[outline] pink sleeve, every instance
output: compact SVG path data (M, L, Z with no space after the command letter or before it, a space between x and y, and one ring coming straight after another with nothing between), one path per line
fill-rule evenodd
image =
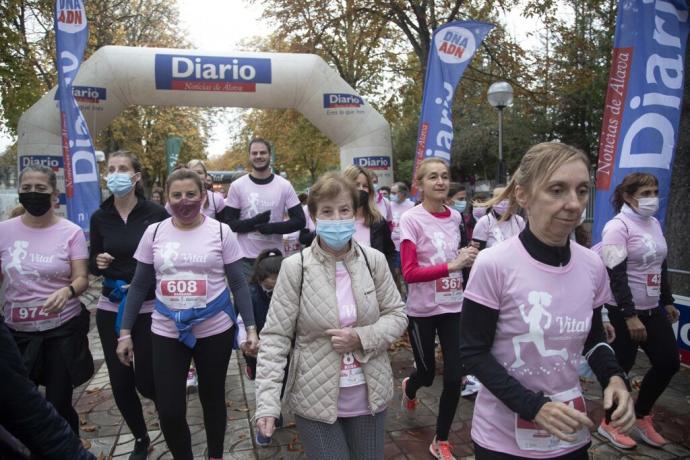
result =
M503 284L501 275L492 256L494 254L481 251L473 265L464 295L466 298L485 306L496 310L500 310L501 289Z
M83 232L80 228L73 235L69 242L69 254L70 260L79 260L88 259L89 255L85 237Z
M602 246L614 245L617 246L627 246L628 236L628 231L624 222L616 217L607 222L602 232Z
M525 226L526 226L525 221L521 216L517 215L514 217L516 217L520 231L524 230Z
M286 210L294 207L300 204L300 202L294 189L290 183L286 181L285 186L284 195L283 193Z
M418 241L416 229L414 223L414 219L410 218L410 216L406 214L403 214L400 219L399 225L400 227L400 241L408 240L417 245Z
M238 242L236 234L232 232L227 224L221 224L221 230L223 233L223 247L222 251L223 263L225 265L232 263L242 258L243 255Z
M216 209L215 207L216 212L219 212L226 207L225 201L223 197L220 193L217 192L213 192L213 198L215 203Z
M606 303L613 303L613 295L610 286L610 282L607 271L600 258L596 256L595 260L596 264L595 281L596 284L595 289L595 299L592 308L594 309L599 307Z
M143 235L133 257L138 261L146 264L153 265L153 234L155 229L158 225L162 225L161 223L157 223L149 226Z
M484 241L484 242L488 241L488 236L489 216L482 216L477 223L474 228L473 233L473 239L480 241Z
M240 203L238 187L241 183L237 182L233 185L235 186L231 185L229 192L226 199L226 205L233 208L237 209L241 209L241 205Z

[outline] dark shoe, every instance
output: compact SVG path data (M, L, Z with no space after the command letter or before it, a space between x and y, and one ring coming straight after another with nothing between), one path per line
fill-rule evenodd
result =
M282 427L284 422L282 412L279 417L276 421L275 424L275 428L277 429Z
M129 460L146 460L150 451L152 448L150 445L150 439L147 435L146 437L139 438L135 440L134 449L130 455Z

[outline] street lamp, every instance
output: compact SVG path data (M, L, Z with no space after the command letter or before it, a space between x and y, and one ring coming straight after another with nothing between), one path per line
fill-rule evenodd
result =
M503 109L508 106L512 105L513 99L513 90L510 84L504 81L500 81L492 84L489 88L487 94L488 101L490 105L498 110L498 134L499 138L498 143L498 165L496 182L500 183L504 180L505 168L503 158Z

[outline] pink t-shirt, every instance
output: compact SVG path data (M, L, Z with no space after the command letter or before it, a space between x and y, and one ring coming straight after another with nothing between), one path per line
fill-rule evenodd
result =
M70 298L62 312L48 314L43 312L41 308L49 296L59 289L70 285L72 272L71 261L88 259L88 251L84 234L79 226L65 219L59 219L57 223L47 228L34 228L26 226L19 216L0 223L0 263L5 282L5 294L4 315L7 323L12 329L30 332L53 329L72 319L80 313L80 298Z
M378 192L375 200L377 207L379 211L386 221L390 223L392 221L392 217L391 202L386 198L379 192Z
M667 244L660 225L656 218L639 216L631 210L627 212L622 212L606 223L602 233L602 247L607 245L624 246L627 250L627 272L628 282L636 309L645 310L656 308L659 302L661 279L661 267L667 256Z
M415 205L411 200L407 199L401 203L398 203L394 201L391 202L391 212L392 216L391 227L391 237L393 242L395 246L395 251L400 251L400 219L404 212L414 207Z
M291 184L287 180L275 174L269 184L260 185L253 182L248 174L233 182L226 201L227 206L240 210L240 219L245 220L267 211L271 210L270 222L282 222L286 210L300 204L299 200ZM247 233L240 233L237 237L245 258L256 258L260 252L266 249L279 248L283 246L281 234L265 235L255 231Z
M449 262L457 258L460 241L459 227L462 217L458 212L451 209L449 217L437 217L428 212L423 206L419 205L408 210L401 216L400 223L401 241L409 240L416 245L419 267L426 267ZM448 313L457 313L461 311L463 298L462 279L462 272L452 272L449 276L432 281L408 284L407 316L418 317L425 317Z
M361 365L352 353L345 353L341 359L340 388L338 402L338 417L351 417L369 414L368 405L368 392ZM339 309L340 328L357 325L357 307L352 289L351 278L343 262L336 262L335 280L336 284L336 297Z
M570 243L571 259L565 267L554 267L539 262L531 258L517 236L498 246L482 251L474 263L465 294L466 298L500 312L491 354L520 384L533 391L542 391L553 399L573 403L574 407L585 411L578 375L578 367L585 342L591 327L592 311L610 300L611 296L608 277L603 263L595 253L573 242ZM530 458L549 458L562 455L583 446L590 440L589 430L583 429L574 443L561 442L536 427L532 422L521 419L483 386L476 399L472 427L472 439L487 449Z
M106 296L101 295L98 300L97 307L99 309L112 312L118 313L119 303L114 303L110 301ZM146 313L150 313L154 310L155 300L146 300L142 305L139 313L142 314Z
M366 226L363 219L356 218L355 223L355 231L354 238L360 245L370 247L371 245L371 233L370 228Z
M305 215L306 220L306 224L305 228L306 228L310 231L315 231L315 224L313 220L311 218L307 205L303 205L303 211Z
M292 233L283 235L283 256L286 257L290 255L294 254L300 251L301 245L299 242L299 236L300 232L297 231Z
M474 228L472 237L477 240L486 242L486 248L491 247L501 242L519 234L525 227L524 219L517 215L513 215L508 221L500 221L491 213L489 213L480 218Z
M227 225L206 217L201 225L191 230L180 230L172 224L172 220L168 218L162 222L150 225L145 232L134 255L137 261L148 264L153 264L156 274L156 297L170 309L198 308L211 302L227 288L224 266L238 260L242 257L235 233L231 231ZM215 315L196 325L191 330L198 339L218 334L232 327L232 321L224 311ZM153 310L152 319L152 332L165 337L177 338L179 334L173 321ZM223 234L221 243L221 227ZM155 241L152 239L155 231Z

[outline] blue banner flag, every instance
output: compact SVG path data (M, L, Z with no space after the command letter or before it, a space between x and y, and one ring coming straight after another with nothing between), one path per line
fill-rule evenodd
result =
M677 142L684 82L684 59L688 34L688 6L686 0L619 0L614 45L601 131L597 166L595 210L592 243L600 242L603 226L615 215L611 203L612 195L625 176L635 172L645 172L655 175L659 180L660 206L657 216L663 225L670 188L672 163Z
M62 148L63 152L65 176L65 186L68 218L82 228L88 237L90 217L100 204L100 193L98 171L93 144L88 128L73 93L72 85L79 70L88 38L88 25L83 0L55 0L55 23L58 78L58 97L61 115Z
M435 30L429 52L424 85L424 89L413 175L419 164L427 157L437 157L449 162L453 138L452 103L457 85L475 53L488 33L493 29L494 25L476 21L454 21ZM417 187L413 185L413 195Z

